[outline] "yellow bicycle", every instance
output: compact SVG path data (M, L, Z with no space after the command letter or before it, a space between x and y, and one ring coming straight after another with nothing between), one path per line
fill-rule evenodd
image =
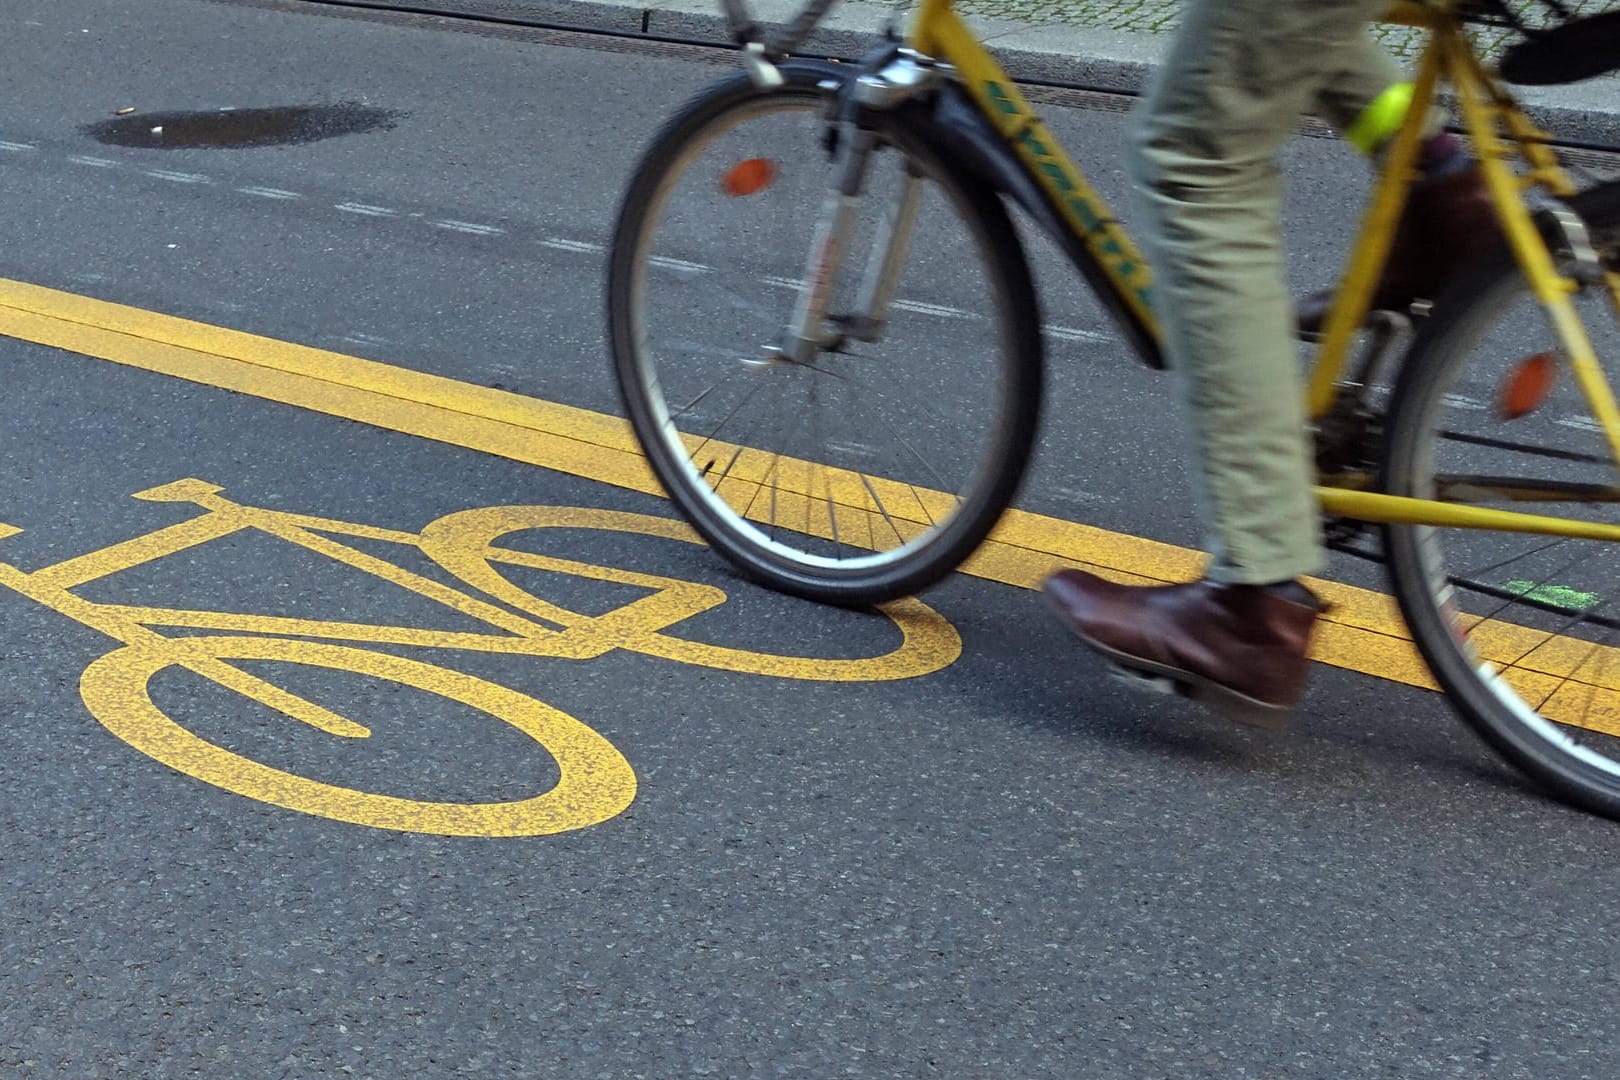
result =
M951 571L986 537L1017 488L1032 450L1041 393L1043 332L1027 259L1007 209L1014 204L1073 261L1130 345L1153 367L1161 363L1149 273L1125 231L1014 84L944 0L923 0L909 27L854 65L787 58L832 5L815 0L778 36L766 42L738 0L724 0L746 70L703 91L652 142L625 195L611 255L607 302L612 358L628 415L654 470L686 519L749 577L790 593L838 604L867 604L921 590ZM1464 18L1515 25L1529 35L1502 67L1542 81L1620 68L1620 50L1605 53L1620 14L1527 29L1499 0L1398 3L1387 17L1427 32L1407 125L1392 142L1307 380L1323 510L1334 545L1352 550L1379 538L1394 593L1422 655L1463 716L1502 753L1568 799L1620 817L1620 613L1619 408L1599 359L1620 349L1620 183L1579 191L1550 144L1472 47ZM1506 240L1422 311L1368 314L1414 169L1424 115L1441 87L1449 87L1491 190ZM1416 329L1399 363L1390 362L1403 327Z

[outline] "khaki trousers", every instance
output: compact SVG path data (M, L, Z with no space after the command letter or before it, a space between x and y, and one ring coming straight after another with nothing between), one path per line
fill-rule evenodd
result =
M1155 309L1163 324L1168 364L1176 370L1199 468L1201 507L1212 557L1208 575L1231 583L1257 584L1281 581L1318 571L1324 561L1302 399L1303 393L1280 237L1281 180L1276 154L1306 112L1313 112L1343 132L1376 97L1401 77L1393 62L1366 34L1385 0L1191 0L1170 51L1135 116L1129 170L1136 186L1143 245L1156 276Z

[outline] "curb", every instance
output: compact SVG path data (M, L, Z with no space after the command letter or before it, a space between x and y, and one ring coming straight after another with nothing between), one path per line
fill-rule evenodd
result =
M992 46L999 61L1016 78L1064 83L1086 89L1133 93L1146 84L1156 65L1164 36L1060 25L1038 26L1016 21L973 18L972 23ZM732 44L718 0L400 0L400 5L413 10L542 24L555 28L672 39L717 46ZM841 0L801 48L801 52L855 59L869 50L893 10L891 6ZM803 4L803 0L746 0L757 21L768 27L781 27ZM349 6L397 7L382 0L331 0Z
M1012 21L973 17L972 22L1009 74L1017 79L1058 83L1087 89L1123 93L1138 93L1152 76L1169 35L1135 33L1066 25L1035 25ZM723 45L730 43L718 0L509 0L404 0L405 6L424 11L538 23L553 27ZM1516 95L1532 119L1562 141L1620 150L1620 76L1611 75L1568 86L1515 88ZM851 59L867 51L893 9L868 3L840 2L800 50ZM782 25L802 4L802 0L749 0L750 9L765 26Z

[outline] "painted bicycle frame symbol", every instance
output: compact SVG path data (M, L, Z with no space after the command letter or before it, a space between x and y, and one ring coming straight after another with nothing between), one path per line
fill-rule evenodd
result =
M196 504L202 515L30 573L0 562L0 584L123 643L86 667L80 691L91 714L114 735L171 768L243 796L297 811L379 828L450 835L537 836L579 829L606 821L625 810L636 796L636 773L614 745L583 722L524 693L450 668L365 646L388 645L588 660L619 650L721 670L809 680L870 681L917 677L945 668L959 656L962 644L953 626L915 599L884 606L903 639L891 652L870 658L830 659L764 654L676 637L669 630L725 602L727 594L713 586L532 553L497 544L510 534L552 528L599 530L701 543L686 525L675 520L609 510L537 506L498 506L451 513L412 533L234 503L205 481L186 479L137 493L137 500ZM153 702L148 684L161 670L181 668L338 738L366 738L370 729L233 664L243 660L280 662L347 671L438 695L492 715L528 736L554 759L561 777L551 789L520 800L495 802L424 801L336 786L268 766L210 742L174 721ZM91 602L73 593L77 587L251 529L387 581L489 626L489 632L447 631L414 627ZM534 569L651 591L600 616L570 611L513 584L501 568ZM456 588L345 543L344 538L414 548L469 588ZM22 530L0 524L0 540ZM159 628L190 632L168 637Z

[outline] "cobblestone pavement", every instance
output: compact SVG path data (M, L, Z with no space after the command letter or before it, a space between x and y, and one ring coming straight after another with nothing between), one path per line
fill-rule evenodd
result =
M1080 26L1139 33L1163 33L1175 29L1185 0L959 0L958 9L968 14L988 18L1009 19L1027 23ZM1395 53L1404 57L1412 57L1421 37L1416 31L1396 26L1377 26L1373 33ZM1519 0L1513 5L1529 25L1547 25L1547 9L1537 0ZM1564 0L1566 7L1578 14L1593 14L1615 5L1613 0ZM1477 31L1488 54L1496 52L1513 33L1488 27Z

